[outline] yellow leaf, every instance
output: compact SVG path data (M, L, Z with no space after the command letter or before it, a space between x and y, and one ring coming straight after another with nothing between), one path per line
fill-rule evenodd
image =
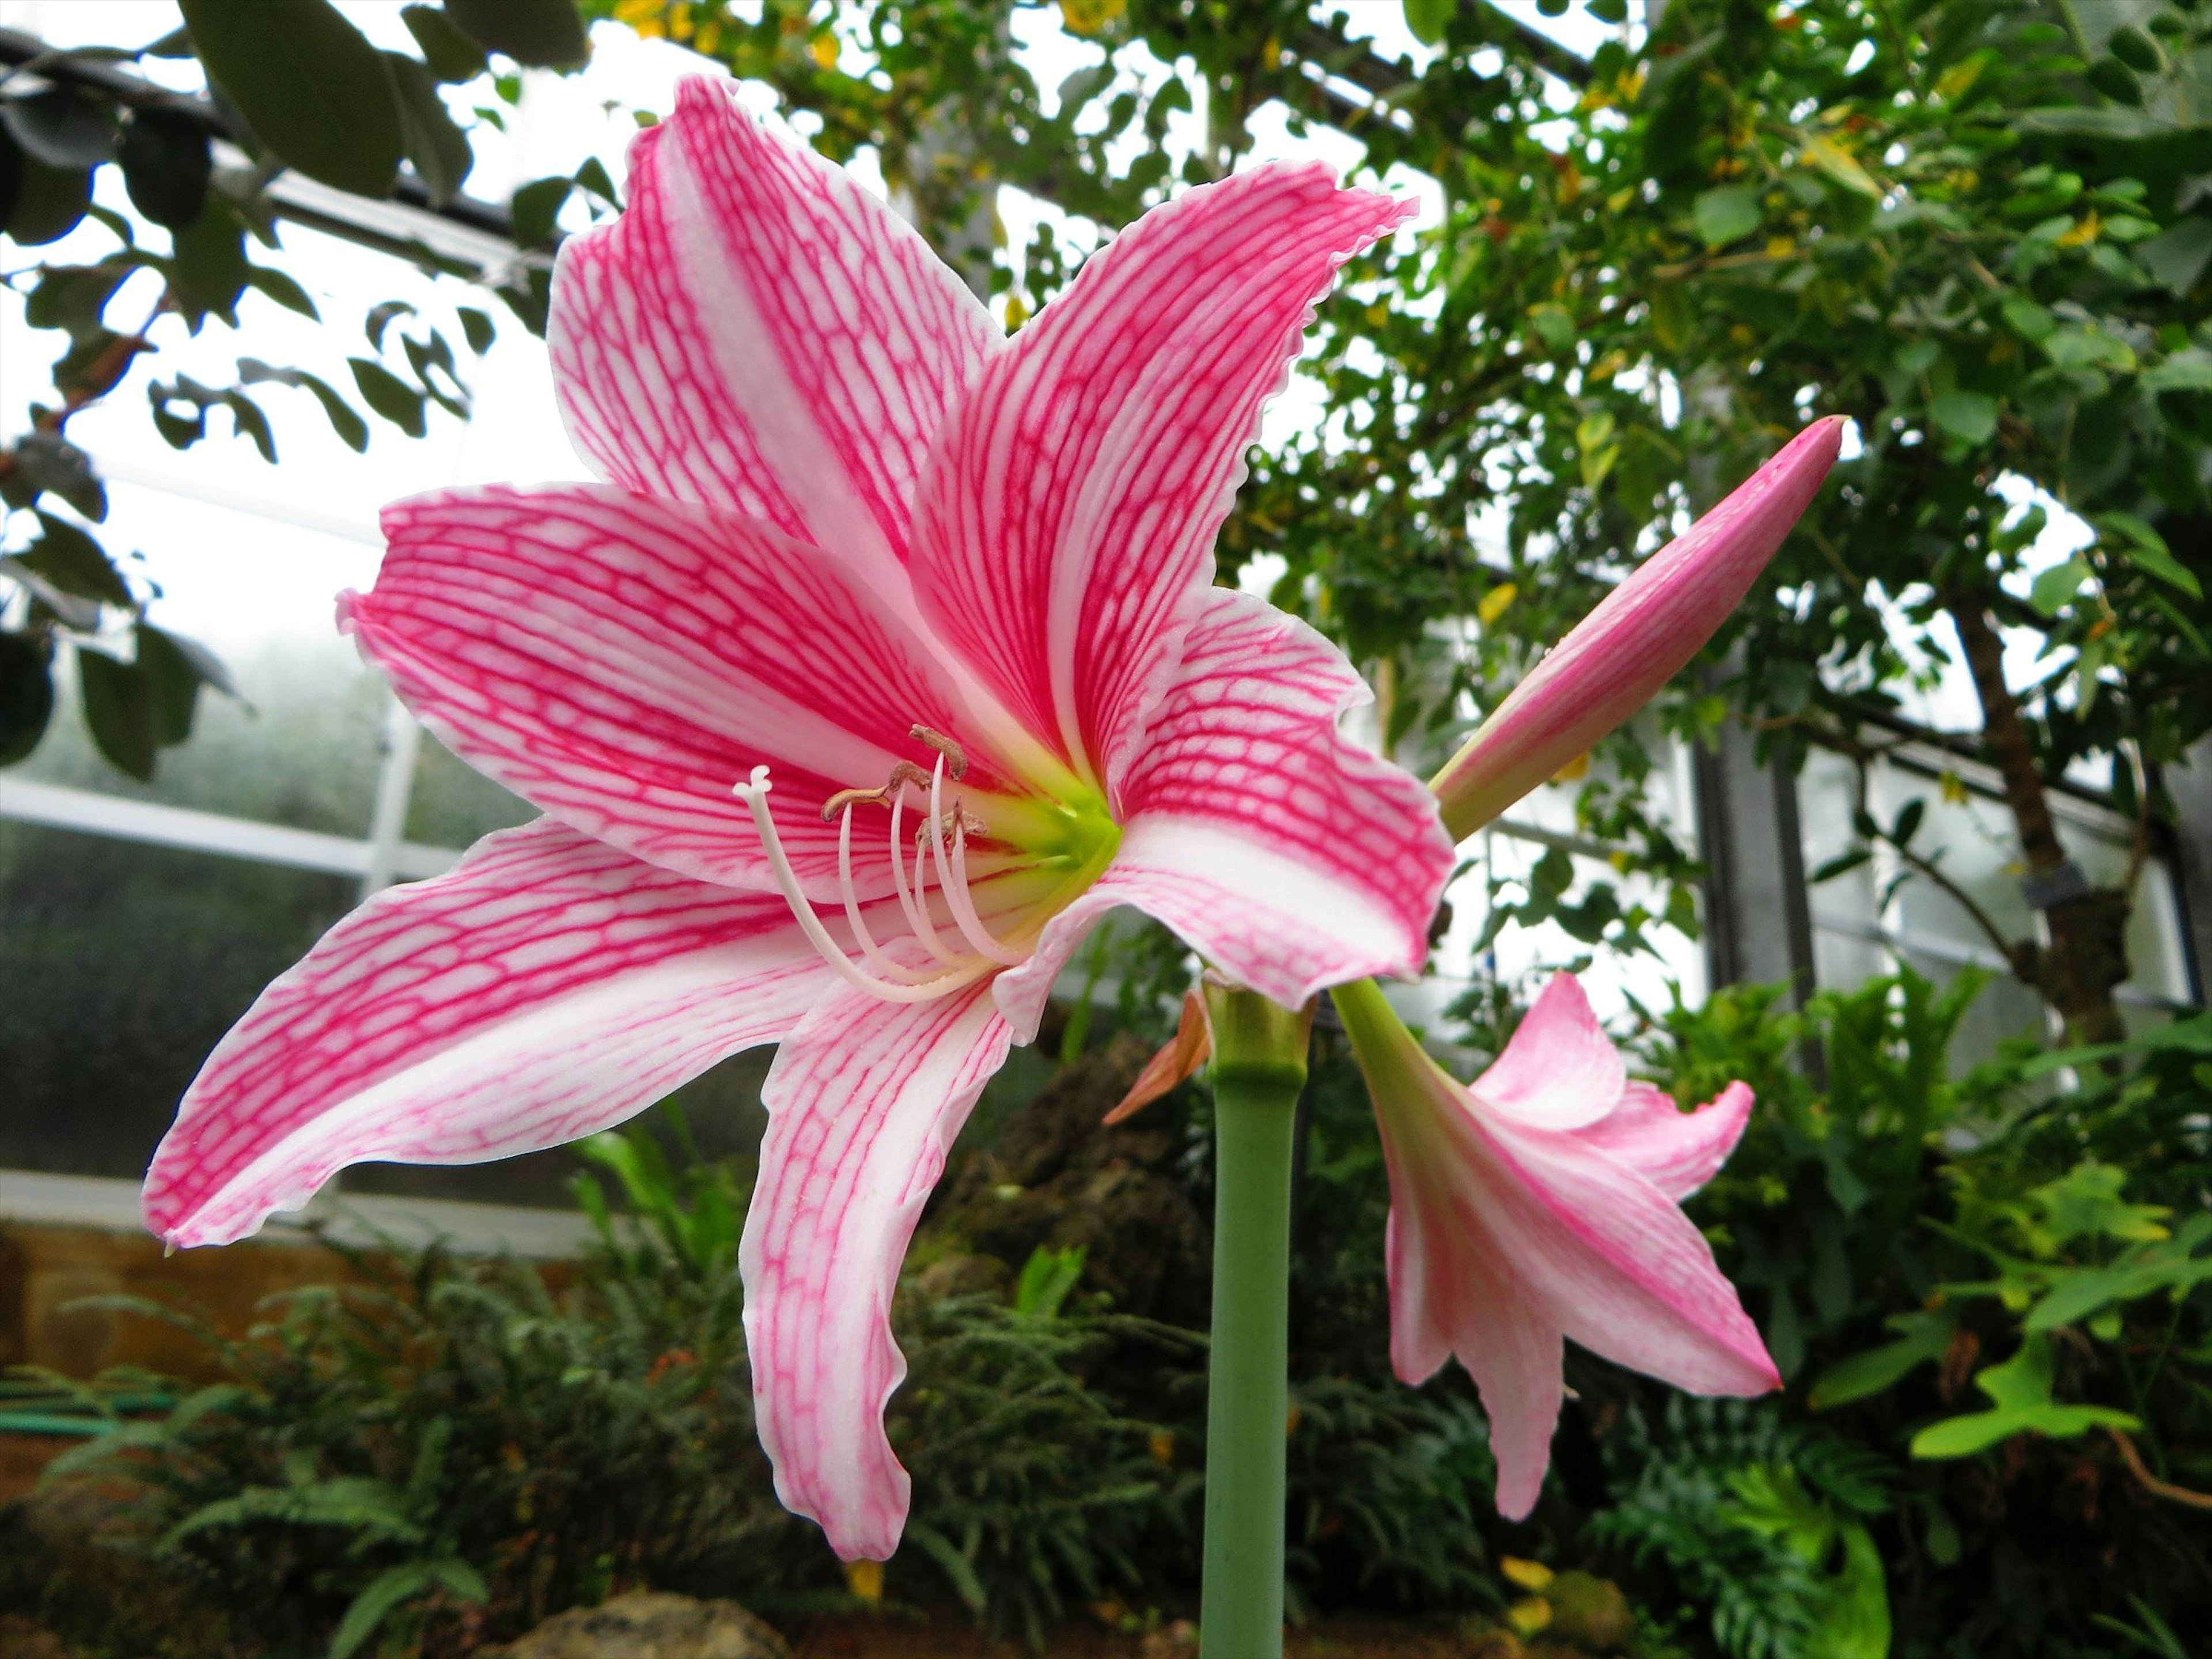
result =
M2081 246L2094 242L2101 233L2102 222L2099 216L2093 209L2069 230L2061 234L2057 240L2056 246L2063 247Z
M1834 141L1820 134L1807 137L1801 159L1845 188L1870 198L1879 198L1882 190L1849 151Z
M1006 326L1010 334L1018 331L1028 319L1030 313L1027 306L1019 295L1009 294L1006 302Z
M879 1561L860 1559L846 1562L845 1571L851 1593L858 1599L867 1603L879 1602L882 1597L884 1571L883 1563Z
M1504 1557L1499 1559L1499 1571L1508 1581L1522 1589L1533 1592L1540 1592L1550 1585L1555 1576L1553 1571L1541 1563L1521 1558Z
M1942 797L1947 803L1956 805L1966 805L1969 798L1967 789L1962 779L1956 773L1946 771L1939 777L1939 787Z
M1486 627L1494 624L1517 599L1517 585L1509 581L1499 585L1483 596L1477 606L1477 617Z
M1953 65L1936 81L1934 90L1938 96L1947 100L1956 99L1970 88L1979 78L1987 59L1978 54Z
M1540 1597L1530 1597L1515 1605L1507 1611L1507 1619L1516 1632L1524 1637L1534 1636L1547 1628L1553 1620L1553 1609L1549 1602Z
M1122 15L1127 9L1127 0L1061 0L1060 9L1066 27L1077 35L1089 35L1097 33Z
M1565 784L1579 781L1587 775L1589 769L1589 754L1586 751L1564 764L1553 776L1551 781L1555 783Z
M835 70L839 59L839 45L835 34L826 30L813 38L810 49L811 56L819 67L825 70Z
M1767 258L1778 260L1788 257L1794 252L1796 246L1794 239L1787 236L1776 236L1769 239L1765 246L1765 252Z
M1148 1437L1148 1449L1154 1461L1164 1466L1172 1464L1175 1460L1176 1447L1176 1436L1171 1429L1155 1429Z

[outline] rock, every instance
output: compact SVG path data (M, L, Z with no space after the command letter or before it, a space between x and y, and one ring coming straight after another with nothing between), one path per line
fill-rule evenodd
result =
M732 1601L702 1601L687 1596L658 1592L632 1592L592 1609L574 1609L546 1621L497 1654L497 1659L791 1659L790 1649L769 1626Z
M0 1655L8 1659L75 1659L72 1651L52 1632L25 1619L11 1614L0 1616Z
M1626 1650L1634 1641L1637 1623L1626 1597L1617 1584L1578 1570L1559 1574L1545 1592L1554 1613L1547 1634L1591 1653L1612 1653Z

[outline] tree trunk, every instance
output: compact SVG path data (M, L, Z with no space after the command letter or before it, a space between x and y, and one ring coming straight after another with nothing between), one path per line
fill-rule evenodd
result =
M2129 975L2124 938L2130 908L2127 893L2118 889L2090 887L2060 842L2049 807L2047 793L2018 703L2004 682L2001 641L1988 616L1985 591L1949 592L1945 602L1960 639L1983 714L1984 747L1999 771L2028 870L2029 901L2043 911L2049 942L2023 941L2014 948L2013 970L2019 978L2036 989L2064 1021L2070 1037L2080 1042L2112 1042L2125 1035L2112 992Z

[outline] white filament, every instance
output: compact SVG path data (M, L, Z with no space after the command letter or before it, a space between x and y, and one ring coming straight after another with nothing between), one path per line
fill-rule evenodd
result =
M834 969L857 988L880 1000L897 1003L917 1003L933 1000L981 979L992 970L989 962L978 959L964 964L956 963L951 970L917 983L902 984L878 979L854 963L829 933L796 879L766 804L770 787L769 767L763 765L753 768L749 783L734 786L732 793L748 805L780 890L809 942Z
M928 839L936 866L939 883L956 924L970 946L982 956L1002 965L1017 965L1026 959L1022 953L1009 949L993 935L977 916L967 884L964 857L964 827L955 821L956 863L949 868L944 842L941 794L945 761L941 752L931 782Z

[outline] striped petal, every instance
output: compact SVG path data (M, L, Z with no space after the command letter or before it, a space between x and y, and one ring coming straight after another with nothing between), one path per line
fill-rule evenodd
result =
M982 985L928 1004L890 1005L841 987L781 1046L763 1095L771 1117L740 1251L759 1435L775 1466L777 1494L787 1508L818 1521L841 1558L884 1559L896 1549L906 1517L910 1483L883 1431L883 1408L906 1371L889 1326L891 1301L906 1247L951 1146L984 1085L1004 1060L1012 1035Z
M1473 1092L1488 1107L1534 1126L1559 1129L1577 1127L1602 1120L1620 1105L1626 1082L1626 1063L1595 1015L1577 979L1561 971L1553 975L1494 1063L1474 1083Z
M915 231L830 162L771 136L735 102L733 84L696 76L679 86L675 112L633 143L628 210L612 224L569 239L556 266L548 336L561 404L579 449L611 480L638 492L714 506L764 520L792 536L854 562L877 580L895 579L906 555L914 489L931 440L953 399L1002 342L990 315Z
M1146 714L1172 671L1176 644L1211 575L1212 541L1238 485L1264 400L1281 386L1314 306L1342 263L1410 210L1382 195L1338 189L1324 167L1273 165L1189 191L1125 231L987 368L938 436L917 499L913 571L923 613L1019 722L1051 744L1071 768L1112 787L1131 759Z
M1468 836L1579 757L1643 707L1702 649L1743 598L1817 493L1838 453L1844 419L1832 416L1808 427L1685 534L1646 560L1534 667L1431 781L1454 838Z
M707 880L764 890L773 882L748 811L730 792L759 763L774 768L775 822L800 878L819 899L836 891L837 828L821 820L820 804L838 788L881 783L895 762L917 753L908 731L916 722L957 730L958 694L876 591L761 522L589 484L522 490L502 487L445 491L396 504L383 515L390 548L374 591L345 602L361 647L427 725L472 765L574 827L658 865ZM855 838L871 890L885 890L888 847L879 832ZM979 750L973 775L979 794L992 787L992 760Z
M1715 1100L1686 1113L1666 1092L1644 1082L1629 1083L1620 1104L1611 1114L1579 1131L1579 1139L1628 1164L1672 1200L1681 1200L1704 1186L1718 1171L1742 1137L1753 1103L1753 1091L1741 1082L1731 1082Z
M1000 977L1000 1005L1019 1031L1032 1031L1052 981L1089 927L1109 908L1129 903L1165 922L1224 971L1285 1006L1297 1006L1323 987L1370 975L1416 973L1425 957L1427 932L1454 859L1430 797L1415 779L1340 735L1338 715L1369 694L1339 651L1305 625L1243 592L1209 588L1120 795L1126 828L1117 856L1097 884L1046 927L1032 962Z
M718 890L645 864L548 818L486 838L444 877L381 892L330 931L302 961L270 985L214 1052L191 1087L146 1178L143 1208L149 1229L176 1246L222 1243L252 1233L272 1212L300 1208L340 1167L368 1159L469 1164L571 1141L622 1121L734 1051L783 1036L832 979L799 932L781 897Z

